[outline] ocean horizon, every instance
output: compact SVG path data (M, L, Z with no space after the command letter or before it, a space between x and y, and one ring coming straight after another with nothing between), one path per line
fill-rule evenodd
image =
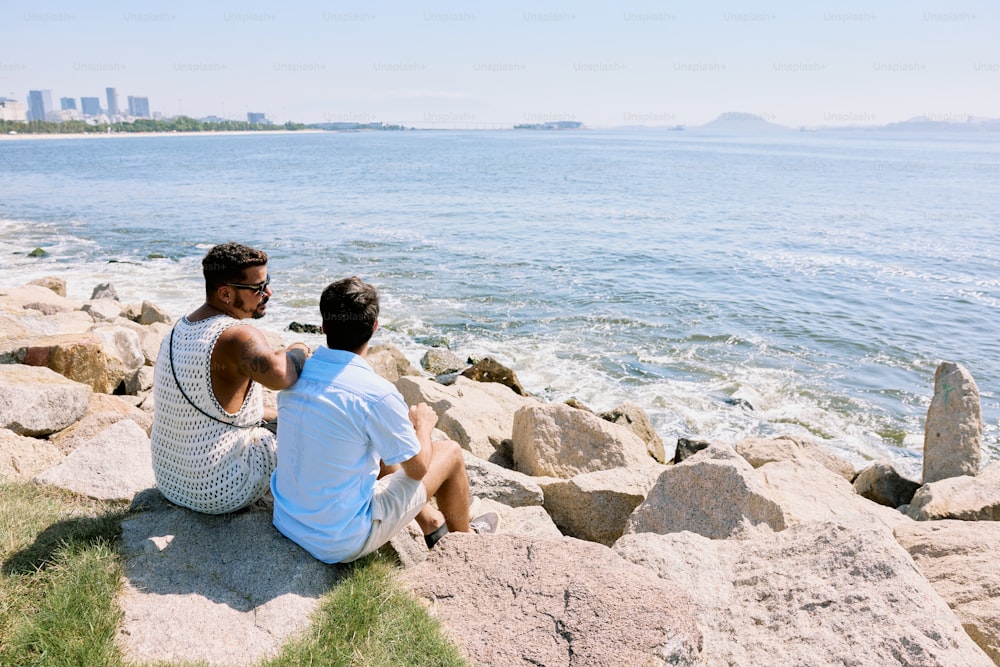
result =
M289 322L318 323L318 294L331 280L356 274L379 287L384 303L379 341L397 344L415 363L430 345L445 345L462 356L493 356L515 369L527 390L546 400L576 399L599 411L629 400L643 407L670 451L678 437L734 442L743 437L810 436L859 467L883 459L919 480L924 421L933 391L933 372L940 361L961 362L978 381L984 418L983 460L1000 459L1000 261L1000 135L849 132L737 136L658 131L504 132L443 131L426 132L280 133L215 136L136 136L127 141L86 140L0 141L0 233L4 287L47 275L64 277L72 299L86 300L96 283L111 282L124 302L158 302L176 319L202 303L201 257L214 244L234 239L268 251L274 295L261 327L316 346L322 339L286 331ZM28 256L38 246L46 257Z

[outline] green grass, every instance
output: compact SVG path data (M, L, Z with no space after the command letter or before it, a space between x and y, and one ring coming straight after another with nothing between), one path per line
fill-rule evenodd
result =
M0 666L113 666L125 664L114 642L120 615L115 598L123 579L123 560L119 552L120 524L127 511L123 505L86 499L61 490L17 482L0 482ZM382 553L358 561L322 600L309 631L287 644L276 658L262 663L268 667L311 665L379 666L414 665L466 666L457 648L447 640L440 626L396 580L394 560Z

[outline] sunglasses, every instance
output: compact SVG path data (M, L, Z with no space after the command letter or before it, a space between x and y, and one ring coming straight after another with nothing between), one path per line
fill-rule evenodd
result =
M246 284L231 283L227 283L224 285L240 289L245 289L253 291L258 297L264 296L271 280L269 274L262 283L250 285Z

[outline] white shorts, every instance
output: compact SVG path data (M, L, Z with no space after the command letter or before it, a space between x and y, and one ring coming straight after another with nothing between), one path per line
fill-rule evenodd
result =
M375 493L372 502L372 514L373 520L370 534L361 549L355 554L341 561L345 563L358 559L374 551L390 540L393 536L409 524L427 503L426 489L421 481L411 479L402 469L397 471L376 481Z

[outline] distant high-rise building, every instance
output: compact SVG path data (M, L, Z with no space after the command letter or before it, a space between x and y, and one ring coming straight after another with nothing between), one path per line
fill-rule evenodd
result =
M247 119L248 123L253 124L263 124L270 125L271 121L267 118L265 113L249 112L247 114Z
M60 106L61 110L77 110L76 102L75 98L62 97L60 100Z
M81 106L83 115L88 116L99 116L101 113L100 101L98 97L81 97Z
M51 99L51 90L33 90L29 91L28 106L28 112L27 116L29 121L45 121L47 113L54 110Z
M24 104L13 99L4 97L0 97L0 120L9 121L27 121L27 110Z
M120 112L118 104L118 98L116 89L110 87L106 88L107 108L107 112L109 116L118 115Z
M140 97L128 96L128 103L129 115L141 118L149 118L150 116L148 97Z

